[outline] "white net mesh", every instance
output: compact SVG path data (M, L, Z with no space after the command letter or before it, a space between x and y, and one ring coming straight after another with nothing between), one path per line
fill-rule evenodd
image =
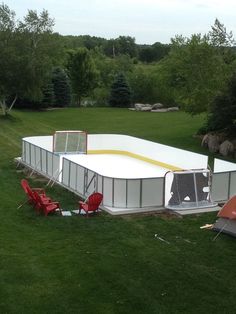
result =
M82 153L86 154L87 152L87 136L86 132L82 131L56 131L53 138L53 151L59 153Z
M206 169L202 170L180 171L169 172L166 174L165 181L165 207L172 209L181 210L198 208L215 206L211 199L211 178L210 171Z

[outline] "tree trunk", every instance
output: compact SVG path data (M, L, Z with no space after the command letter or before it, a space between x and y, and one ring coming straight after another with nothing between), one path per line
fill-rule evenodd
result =
M10 112L14 105L17 99L17 95L15 95L15 96L9 108L8 108L6 103L6 99L4 97L1 101L0 99L0 104L2 111L3 116L7 116Z
M18 97L16 94L15 97L12 102L8 110L8 112L10 112L14 105Z
M78 100L78 107L81 107L81 97L79 95Z
M7 100L4 99L0 100L0 104L2 111L2 115L5 116L7 115L7 110L6 101Z

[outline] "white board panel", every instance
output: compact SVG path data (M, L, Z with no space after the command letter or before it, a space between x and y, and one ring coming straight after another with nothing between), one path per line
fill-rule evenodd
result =
M112 203L112 196L113 188L112 184L113 180L109 178L106 178L105 176L104 181L103 198L103 204L106 206L110 206L114 205Z
M214 173L212 177L212 200L217 202L218 201L223 201L228 200L229 184L229 173Z
M127 207L129 208L136 207L140 207L140 180L128 180L127 193Z
M30 163L32 167L35 167L36 166L35 155L35 146L34 145L30 145Z
M123 208L126 207L126 192L127 188L126 185L126 180L122 180L116 179L114 181L114 207L119 207Z
M80 194L84 195L84 176L85 172L84 168L78 165L77 166L77 185L76 189Z
M157 179L143 179L142 182L142 207L153 206L160 206L164 204L163 195L163 179L161 178Z
M52 163L53 159L52 155L53 157L52 153L48 152L47 153L47 173L51 178L53 175L53 165Z
M47 156L47 151L43 149L41 150L42 162L42 172L47 173L47 159L46 154Z
M60 168L59 170L60 164L60 157L57 155L53 154L53 177L54 179L58 179L59 178L59 174Z
M41 169L41 156L40 149L39 147L35 147L35 157L36 165L36 169L40 171Z
M234 163L218 159L214 159L214 173L223 172L232 171L236 171L236 163Z
M70 176L69 180L70 180L69 184L70 188L73 188L71 189L76 190L76 185L77 173L76 169L77 169L76 165L73 163L71 163L70 166Z
M98 176L97 181L98 179L97 186L97 192L101 193L102 195L103 193L103 177L99 175Z
M234 196L235 194L236 196L236 170L235 172L231 172L230 177L230 197Z
M69 161L65 158L63 158L63 164L62 168L63 166L62 170L63 168L62 175L62 183L67 186L69 186L69 167L70 161Z

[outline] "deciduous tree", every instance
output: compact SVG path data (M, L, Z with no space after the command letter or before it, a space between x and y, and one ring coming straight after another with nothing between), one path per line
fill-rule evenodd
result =
M166 82L166 84L174 93L176 102L186 111L192 114L197 114L208 110L210 104L217 92L223 88L230 73L230 70L227 66L222 57L213 46L209 44L207 36L202 36L199 34L194 34L189 39L178 36L172 40L172 47L168 57L163 60L160 68L163 73L163 78Z
M68 61L67 66L69 74L71 81L73 92L76 94L78 106L80 106L82 97L87 96L92 89L96 87L98 74L93 61L90 55L88 50L85 48L80 48L77 50L68 52Z
M50 37L52 32L53 20L49 18L48 12L44 10L38 15L36 11L29 11L22 22L15 22L15 13L9 9L8 5L0 4L0 65L1 69L0 84L0 104L4 115L9 113L15 102L18 97L27 98L38 101L43 97L42 90L48 79L48 73L51 71L52 61L50 57L55 50L52 45L53 41ZM8 103L8 99L13 99L12 103Z

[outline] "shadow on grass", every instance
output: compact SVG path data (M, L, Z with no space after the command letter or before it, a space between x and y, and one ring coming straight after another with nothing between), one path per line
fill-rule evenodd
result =
M16 117L10 114L6 114L8 115L0 115L0 121L2 122L6 121L7 123L8 121L14 123L19 122L22 120L18 117Z

